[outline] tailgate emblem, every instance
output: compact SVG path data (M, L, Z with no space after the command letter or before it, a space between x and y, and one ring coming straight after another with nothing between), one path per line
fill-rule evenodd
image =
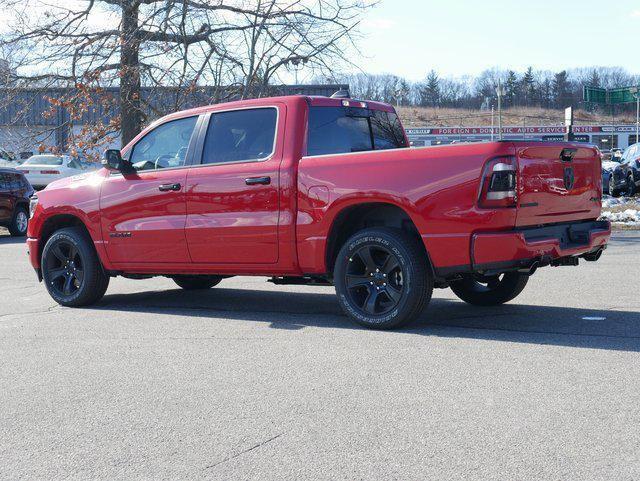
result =
M564 183L566 190L570 190L573 188L575 180L573 168L571 167L566 167L564 170Z

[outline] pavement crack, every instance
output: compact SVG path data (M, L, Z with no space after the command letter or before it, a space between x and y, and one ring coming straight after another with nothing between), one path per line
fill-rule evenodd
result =
M19 317L36 314L41 314L48 313L57 308L60 307L58 304L56 304L46 308L38 310L32 311L25 311L17 313L10 313L0 314L0 318L6 318L14 316Z
M281 437L285 433L283 432L256 444L247 449L237 453L211 465L206 466L203 470L210 469L232 460L240 456L250 452L263 446Z

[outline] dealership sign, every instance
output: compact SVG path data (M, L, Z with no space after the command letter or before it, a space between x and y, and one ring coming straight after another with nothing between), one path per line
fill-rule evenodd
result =
M497 134L499 128L483 127L439 127L437 128L407 128L406 132L408 136L422 136L427 135L431 136L446 135L491 135L491 133ZM544 135L565 134L565 126L542 126L518 127L512 126L502 128L503 134L508 135ZM586 134L595 133L612 133L617 132L622 133L635 132L635 125L609 126L583 126L573 126L573 132Z

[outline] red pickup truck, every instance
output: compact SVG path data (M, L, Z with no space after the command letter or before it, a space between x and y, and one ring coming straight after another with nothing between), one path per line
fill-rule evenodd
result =
M184 289L206 289L233 275L269 276L274 283L335 285L342 309L359 324L375 328L392 328L415 318L429 301L434 287L450 287L463 301L480 305L502 304L519 295L533 271L542 266L578 265L579 259L597 261L610 237L610 223L598 220L601 208L601 158L597 148L582 144L509 141L411 148L393 107L376 102L320 97L293 96L233 102L174 113L153 123L121 151L106 151L102 170L52 183L33 201L27 241L31 263L53 298L64 306L81 306L97 302L106 292L110 277L120 275L131 278L168 276Z

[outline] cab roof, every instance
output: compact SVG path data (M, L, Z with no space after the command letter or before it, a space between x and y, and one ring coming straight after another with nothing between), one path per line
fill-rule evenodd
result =
M321 96L289 95L290 96L269 97L241 100L208 105L189 109L176 112L165 116L155 122L162 121L173 118L179 118L191 115L199 115L205 113L221 110L229 110L237 108L257 107L273 105L275 103L282 103L292 106L301 102L305 102L311 106L334 107L341 107L345 106L356 107L362 107L363 102L368 109L392 112L396 111L391 105L379 102L346 98L334 98Z

